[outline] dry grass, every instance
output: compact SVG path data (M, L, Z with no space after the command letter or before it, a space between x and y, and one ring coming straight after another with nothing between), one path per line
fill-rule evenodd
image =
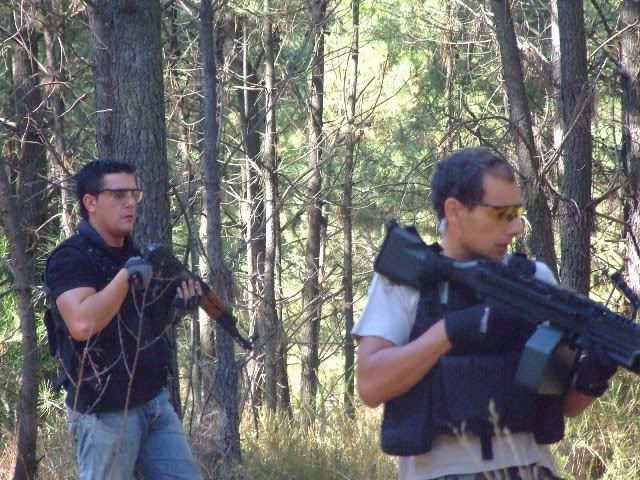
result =
M355 421L349 420L339 412L328 413L307 427L298 415L293 421L261 414L257 432L249 418L244 419L242 426L243 465L237 469L235 479L356 480L388 479L396 477L395 460L381 453L379 446L380 409L373 411L360 407ZM566 438L552 449L557 460L560 475L568 480L640 480L640 387L635 376L625 373L617 376L612 387L607 394L582 416L568 420ZM66 429L66 415L61 399L41 390L40 414L41 418L38 444L39 478L49 480L76 479L77 475L74 445ZM15 438L12 432L0 428L0 479L11 479L15 454Z
M396 472L395 461L380 451L378 437L379 411L361 411L355 421L350 420L344 416L338 415L332 418L314 422L308 427L299 419L290 420L279 417L272 417L262 414L258 433L252 430L245 423L243 442L244 462L242 470L246 478L257 479L287 479L306 480L319 479L362 480L395 478Z

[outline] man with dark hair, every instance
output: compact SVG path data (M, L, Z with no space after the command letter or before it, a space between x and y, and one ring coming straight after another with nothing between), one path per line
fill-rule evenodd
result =
M597 355L585 354L577 365L571 388L565 396L544 396L526 392L514 383L515 373L525 342L533 331L530 323L501 309L479 304L473 292L461 285L444 281L420 291L394 283L375 273L366 305L352 332L359 344L357 370L358 393L365 404L372 408L385 403L382 429L383 449L399 456L399 476L401 480L456 479L472 480L497 479L555 479L555 468L547 446L560 440L564 433L564 416L577 415L606 390L615 368L602 362ZM509 244L522 230L522 199L513 168L489 149L470 148L457 151L437 164L432 181L432 203L438 217L442 243L430 247L455 260L491 259L502 262L519 261L529 273L544 281L557 283L547 265L508 255Z
M198 307L201 291L198 282L182 282L175 296L153 296L152 266L141 258L130 237L136 221L136 208L144 193L137 186L134 166L111 160L98 160L86 164L76 176L76 191L83 219L76 234L59 245L47 260L44 279L49 291L51 307L45 320L52 352L60 361L60 374L55 386L65 388L69 428L76 441L81 479L131 479L136 471L142 472L147 479L173 478L201 479L179 419L170 404L168 391L165 387L170 359L170 346L165 334L173 318L170 308L186 310Z

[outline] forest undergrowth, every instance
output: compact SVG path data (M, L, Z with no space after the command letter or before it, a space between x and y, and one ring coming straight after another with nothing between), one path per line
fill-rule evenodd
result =
M383 454L379 447L379 429L381 409L369 410L359 404L354 421L342 414L330 413L316 417L315 421L305 422L302 416L296 414L292 420L260 413L258 421L254 421L245 409L241 431L243 455L242 465L237 468L235 478L257 480L366 480L395 478L395 459ZM633 375L625 372L616 376L610 390L585 413L568 421L565 439L551 448L557 463L559 476L568 480L640 480L640 386ZM77 476L74 445L66 426L66 412L61 398L42 387L40 395L39 411L41 416L38 453L40 480L74 480ZM0 432L0 479L11 479L15 452L15 434L3 426Z

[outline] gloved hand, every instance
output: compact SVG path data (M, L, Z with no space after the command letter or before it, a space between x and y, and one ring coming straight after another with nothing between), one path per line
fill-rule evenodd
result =
M151 281L153 274L153 267L149 262L138 256L136 256L128 259L124 266L128 272L130 284L137 288L146 289Z
M521 349L536 328L534 324L513 314L502 308L484 305L478 305L449 313L444 316L445 329L449 340L455 349L471 352L507 351Z
M595 397L599 397L604 394L609 385L608 382L617 371L617 367L604 353L595 348L593 350L587 351L580 358L577 365L573 383L573 388L582 393Z
M178 310L178 314L183 313L187 313L196 309L200 306L202 291L199 282L194 282L191 278L187 281L182 281L181 285L178 286L176 294L172 302L172 307Z

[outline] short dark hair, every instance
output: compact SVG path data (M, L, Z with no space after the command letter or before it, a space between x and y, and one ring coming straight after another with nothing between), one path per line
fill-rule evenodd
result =
M75 176L75 186L76 194L80 207L80 213L83 219L88 219L88 213L83 203L83 197L87 194L97 194L102 187L102 183L104 176L108 174L123 173L134 175L136 170L134 165L123 162L110 159L98 159L85 164Z
M483 195L483 179L485 174L489 174L498 178L512 182L516 180L515 170L506 160L488 148L464 148L454 152L438 162L431 182L431 202L439 220L444 217L444 203L449 198L454 198L467 205L482 201Z

